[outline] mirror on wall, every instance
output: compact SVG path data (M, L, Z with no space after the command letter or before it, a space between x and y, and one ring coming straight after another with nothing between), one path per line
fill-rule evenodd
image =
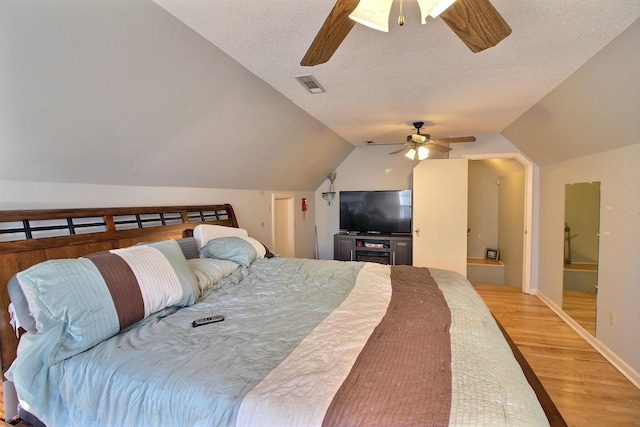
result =
M563 276L563 298L562 309L586 330L595 336L596 332L596 319L598 280L598 262L600 207L600 182L578 183L566 184L565 189L564 265Z

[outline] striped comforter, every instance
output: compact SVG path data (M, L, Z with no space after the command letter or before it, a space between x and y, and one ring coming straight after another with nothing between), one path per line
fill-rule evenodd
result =
M45 368L34 363L15 375L29 375L42 392L26 405L49 426L64 425L102 426L111 425L269 426L356 425L457 425L525 426L548 425L546 417L488 309L466 280L456 273L442 270L360 263L274 258L257 260L248 268L239 268L214 292L192 306L160 319L152 319L59 364ZM223 313L226 321L192 329L192 319Z

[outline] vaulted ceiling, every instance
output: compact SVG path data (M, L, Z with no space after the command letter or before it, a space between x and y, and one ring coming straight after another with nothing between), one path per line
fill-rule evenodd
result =
M328 63L310 67L299 66L300 61L335 3L335 0L206 1L154 0L288 98L356 146L365 145L367 140L385 144L402 142L416 120L425 121L424 131L436 137L499 133L570 76L640 16L640 3L636 0L546 0L528 1L490 0L512 29L512 33L495 47L473 54L440 18L428 18L426 24L420 25L417 0L404 0L403 5L406 24L401 27L396 24L401 1L393 1L387 34L356 24ZM328 92L311 96L293 77L311 73Z
M402 142L416 119L426 122L424 131L438 137L500 133L538 103L640 17L640 3L636 0L492 1L514 32L497 46L481 53L471 53L439 19L418 25L414 1L405 1L406 25L384 34L356 25L329 63L310 68L298 64L335 1L253 0L105 0L64 2L4 0L0 5L0 179L29 181L74 182L126 185L165 185L213 188L315 190L355 147L369 140L382 144ZM309 95L293 76L312 73L328 91L322 94ZM536 154L524 137L522 146ZM512 130L514 145L521 134Z

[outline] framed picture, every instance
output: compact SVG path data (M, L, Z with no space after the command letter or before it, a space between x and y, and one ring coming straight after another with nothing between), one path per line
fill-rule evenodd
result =
M498 249L486 248L485 257L485 259L489 260L498 261L499 259L499 251Z

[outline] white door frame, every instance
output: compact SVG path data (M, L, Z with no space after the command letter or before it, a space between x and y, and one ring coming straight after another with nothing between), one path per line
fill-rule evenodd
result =
M287 205L288 221L287 224L288 238L287 245L290 258L295 256L295 197L293 194L276 193L272 195L272 207L273 205L272 214L272 247L275 248L276 234L276 200L287 200Z
M524 237L523 260L523 280L522 289L524 293L531 294L531 270L533 210L533 178L534 170L533 163L523 155L519 153L497 153L495 154L471 154L461 156L470 160L503 159L512 159L516 160L524 166L525 172L525 190L524 227L525 233Z

